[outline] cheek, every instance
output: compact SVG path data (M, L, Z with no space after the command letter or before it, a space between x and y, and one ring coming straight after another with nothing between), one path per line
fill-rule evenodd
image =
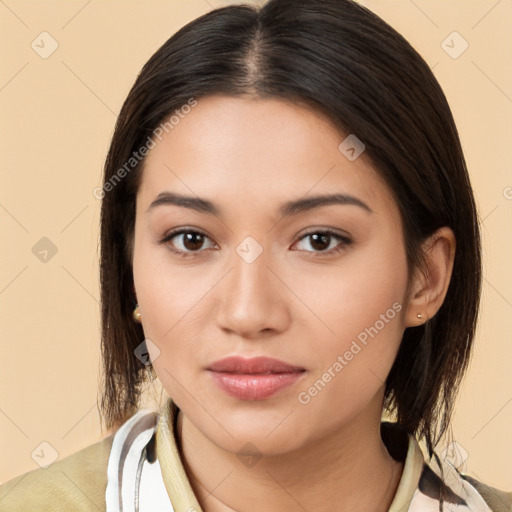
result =
M134 278L142 319L144 334L154 345L153 352L149 350L150 357L159 380L170 395L175 396L179 389L179 384L191 378L191 372L199 371L197 363L191 368L191 354L197 354L197 340L205 326L199 321L194 320L204 318L208 293L214 286L217 279L211 275L211 270L188 267L171 264L170 256L165 249L153 247L148 239L135 244L133 267Z
M323 266L304 268L299 279L295 279L297 296L303 297L317 317L328 328L324 330L334 342L341 342L356 335L366 328L371 326L397 302L402 303L405 298L405 292L407 285L407 265L405 253L399 240L394 237L385 238L381 241L377 240L366 245L363 249L347 252L346 257L340 260L339 264L331 265L328 270ZM395 318L394 309L389 313Z
M303 403L314 397L318 405L339 402L351 409L364 405L384 384L397 352L404 331L403 320L405 293L407 282L407 263L401 240L383 237L387 244L372 245L345 259L342 264L331 269L328 274L319 272L304 278L298 294L307 298L322 324L322 334L315 337L315 349L311 356L314 362L311 377L303 388L305 392Z
M199 271L182 263L176 265L176 257L171 255L170 251L151 240L149 234L141 233L135 237L133 265L133 272L145 333L149 338L150 334L163 341L168 337L173 337L174 331L183 325L179 325L198 304L201 298L211 285L212 278L206 275L201 275Z

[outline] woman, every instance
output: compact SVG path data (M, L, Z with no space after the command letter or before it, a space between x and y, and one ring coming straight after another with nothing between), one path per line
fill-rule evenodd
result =
M121 110L105 166L101 224L102 343L105 381L101 405L107 427L116 429L112 435L70 457L4 486L3 510L266 511L282 510L391 512L453 510L479 512L511 511L512 495L464 476L434 451L449 425L455 395L471 354L481 286L480 240L474 201L457 132L446 99L426 63L399 34L370 11L348 0L271 0L262 7L234 6L218 9L196 19L170 38L145 64ZM141 387L152 375L159 379L170 398L159 413L137 409ZM393 422L381 421L383 409L395 418ZM424 456L417 442L424 439L428 453Z

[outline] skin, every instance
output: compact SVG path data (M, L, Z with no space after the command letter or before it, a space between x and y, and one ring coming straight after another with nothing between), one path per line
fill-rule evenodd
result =
M363 155L351 162L337 148L346 136L316 111L283 100L216 95L198 99L198 104L148 153L138 194L133 253L133 276L144 332L160 351L150 350L156 375L181 410L177 424L183 462L204 511L334 510L388 511L400 479L403 464L391 459L379 432L385 381L394 360L405 328L428 320L440 307L448 288L456 243L450 228L441 228L425 245L428 266L426 273L416 272L409 281L400 214L388 188ZM265 400L249 401L232 398L214 384L205 366L230 355L274 357L307 370L294 385ZM279 207L286 201L335 192L352 195L367 204L371 211L353 204L331 204L280 218ZM333 378L332 364L349 349L358 335L378 321L395 303L400 309ZM221 210L216 216L171 204L148 207L163 190L210 200ZM181 234L163 244L159 243L170 230L182 227L205 233L206 237L190 244ZM248 264L236 250L247 237L252 237L263 252ZM297 399L331 368L331 380L305 405ZM348 245L335 236L316 244L306 233L322 233L328 227L353 241ZM253 466L245 465L237 453L249 442L260 458ZM338 246L340 252L324 253ZM187 254L184 258L170 249Z

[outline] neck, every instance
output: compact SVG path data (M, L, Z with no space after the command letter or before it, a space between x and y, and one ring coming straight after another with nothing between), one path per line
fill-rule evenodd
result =
M401 475L403 463L395 461L386 449L380 434L380 414L369 423L368 412L363 413L353 421L336 432L294 452L275 456L262 456L256 463L240 464L236 454L225 450L211 442L180 411L177 424L177 436L184 465L192 487L204 512L224 512L231 511L258 512L263 509L270 512L285 510L301 512L305 510L346 512L354 510L364 510L370 512L387 512L395 494Z

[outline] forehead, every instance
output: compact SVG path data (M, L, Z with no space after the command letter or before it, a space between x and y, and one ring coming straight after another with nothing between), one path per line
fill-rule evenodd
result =
M197 105L173 119L146 157L138 201L147 205L160 193L166 190L217 198L219 202L237 202L240 207L261 202L268 206L268 201L280 202L309 194L334 193L345 193L357 196L366 202L392 206L391 192L363 154L351 162L339 147L349 134L342 133L325 116L309 107L295 104L282 99L215 95L197 99Z

